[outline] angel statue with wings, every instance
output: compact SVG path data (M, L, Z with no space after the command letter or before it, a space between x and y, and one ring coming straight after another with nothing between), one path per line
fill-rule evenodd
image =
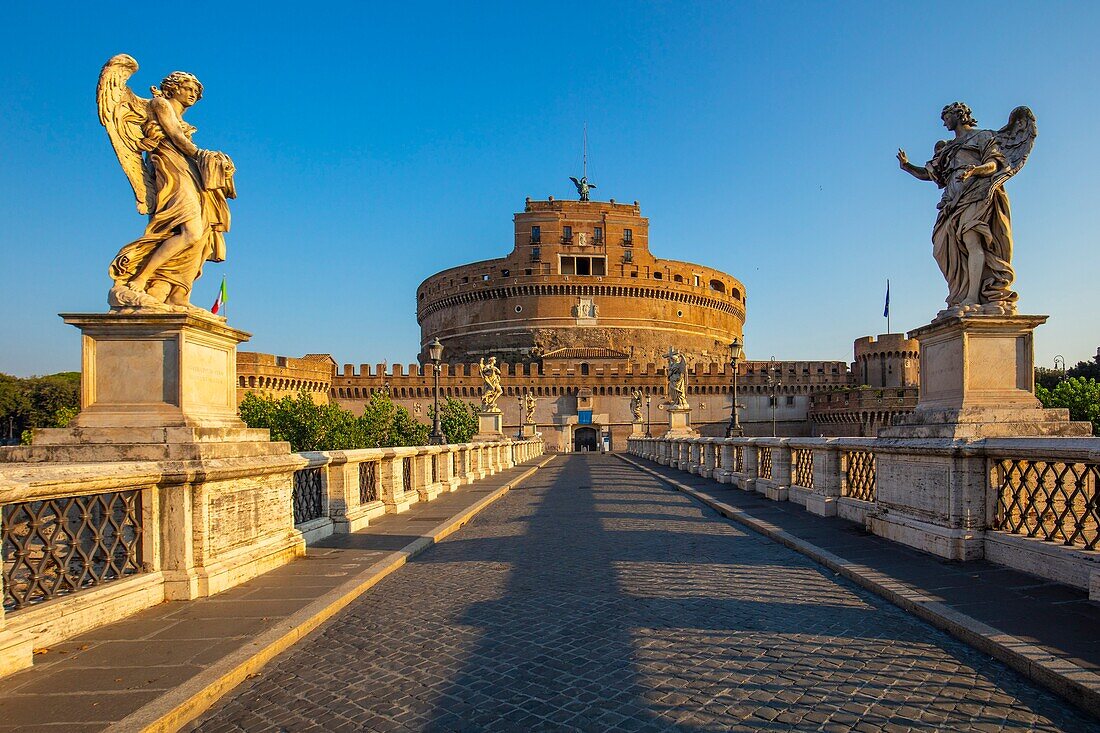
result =
M948 284L947 307L936 318L975 313L1014 315L1018 294L1010 289L1015 277L1011 264L1012 244L1009 201L1002 185L1022 168L1033 146L1037 131L1035 116L1027 106L1016 107L1011 113L1008 123L998 131L979 129L969 107L960 101L943 107L941 115L944 126L955 135L953 139L937 143L931 160L921 168L910 163L904 150L899 149L897 156L901 169L918 179L936 183L943 191L932 235L934 257Z
M489 357L488 361L481 359L479 363L479 373L484 382L484 390L481 396L482 404L482 411L486 413L501 412L496 403L503 391L500 385L501 370L496 365L496 357Z
M534 424L535 420L534 414L537 404L537 400L533 393L527 391L524 395L524 420L525 424Z
M589 201L589 193L590 189L595 189L597 185L588 183L587 177L583 176L579 179L571 176L570 179L577 189L580 201L585 202Z
M665 357L668 362L667 371L669 400L667 406L671 409L687 409L689 405L686 389L687 360L683 353L670 347Z
M643 394L639 389L635 388L630 392L630 408L634 422L641 422L642 418L642 410Z
M199 149L191 140L196 129L182 120L185 112L203 96L203 85L190 73L175 71L165 77L158 88L151 88L152 99L140 98L127 85L128 78L139 68L135 60L124 53L109 59L100 73L97 91L99 117L135 194L137 211L150 217L143 236L122 248L109 266L109 274L114 283L107 298L113 310L147 309L207 313L190 304L190 292L206 261L221 262L225 257L224 233L231 227L227 200L235 197L233 162L224 153Z

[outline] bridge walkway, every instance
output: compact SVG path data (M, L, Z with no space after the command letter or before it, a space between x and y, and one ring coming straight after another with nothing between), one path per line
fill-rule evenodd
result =
M484 511L463 528L375 586L317 632L282 655L200 719L194 728L212 733L239 731L488 731L583 730L602 731L851 730L1100 730L1097 721L1006 667L780 543L717 515L652 474L613 455L574 454L560 457Z

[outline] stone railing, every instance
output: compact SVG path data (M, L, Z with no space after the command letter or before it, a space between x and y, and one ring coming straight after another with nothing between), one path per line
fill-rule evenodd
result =
M543 454L542 440L268 455L199 461L141 461L105 463L0 463L0 507L2 560L0 626L0 675L29 665L33 648L46 646L166 600L198 598L218 593L302 555L306 544L332 534L357 530L379 515L398 512Z
M1100 601L1100 438L1014 438L967 441L857 438L630 438L628 453L764 495L772 500L798 502L814 515L838 517L863 524L873 533L956 561L982 558L1087 590L1092 598Z

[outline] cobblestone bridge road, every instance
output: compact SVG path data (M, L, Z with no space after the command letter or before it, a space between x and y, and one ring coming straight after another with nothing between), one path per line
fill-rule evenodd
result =
M1091 730L1096 723L1002 666L785 548L725 520L613 456L575 454L559 457L464 528L375 587L320 631L268 666L258 678L217 707L196 727L203 731L381 731L680 730L695 731L815 729L838 730Z

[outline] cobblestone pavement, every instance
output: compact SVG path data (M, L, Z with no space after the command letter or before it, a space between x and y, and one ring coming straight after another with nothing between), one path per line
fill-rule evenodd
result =
M523 731L546 730L624 731L829 730L1098 730L1096 722L999 664L781 546L730 523L612 456L576 454L560 457L452 536L368 592L334 621L268 666L260 676L209 713L196 727L203 731Z

